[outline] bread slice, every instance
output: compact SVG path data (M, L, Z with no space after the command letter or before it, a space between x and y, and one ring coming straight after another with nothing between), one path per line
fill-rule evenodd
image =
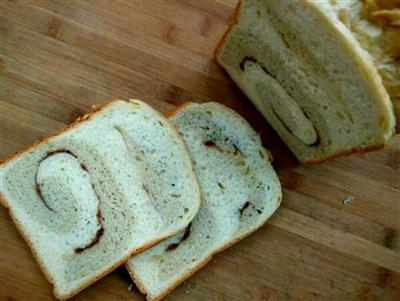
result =
M317 162L340 155L382 147L394 133L395 120L391 102L380 77L369 56L360 46L358 42L333 12L326 9L325 1L273 0L244 0L238 7L235 19L221 41L215 53L216 60L227 72L269 122L301 162Z
M232 110L215 103L189 104L178 110L171 118L180 134L184 137L200 186L202 201L199 212L186 230L146 251L131 258L126 265L127 269L140 290L147 295L147 300L158 300L208 262L213 255L232 245L262 226L278 207L281 200L281 190L279 181L271 165L269 153L262 147L260 138L244 119Z
M47 278L54 286L54 293L57 298L64 299L71 297L124 262L133 254L145 249L185 228L198 211L200 199L199 188L184 143L170 122L143 102L132 100L113 102L88 115L57 134L4 161L0 166L1 201L8 208L11 217L28 244Z

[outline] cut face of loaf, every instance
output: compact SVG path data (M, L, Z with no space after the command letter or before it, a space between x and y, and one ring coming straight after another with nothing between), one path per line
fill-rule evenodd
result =
M228 247L262 226L280 204L281 192L279 181L270 163L270 157L261 144L260 138L244 119L231 110L214 102L204 104L187 104L170 118L186 142L200 187L202 202L199 212L186 230L146 251L131 258L126 265L133 279L141 291L146 294L148 300L158 300L208 262L214 254Z
M317 2L290 0L275 1L247 0L241 2L234 22L223 38L216 52L216 59L265 117L301 162L315 162L342 154L381 147L393 134L395 121L391 104L380 77L368 56L344 25L340 22L335 14L330 14Z
M113 102L72 125L69 129L51 137L6 161L0 166L1 196L3 204L9 209L11 217L30 246L44 273L53 285L56 297L60 299L69 298L127 260L132 255L185 228L198 211L200 199L198 184L192 169L191 163L183 142L171 123L143 102L132 100Z

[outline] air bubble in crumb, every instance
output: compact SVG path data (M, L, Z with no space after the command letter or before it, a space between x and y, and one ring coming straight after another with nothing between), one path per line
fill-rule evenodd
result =
M343 204L347 205L352 203L354 199L352 196L346 196L343 200Z
M133 283L130 283L127 289L130 293L133 289Z

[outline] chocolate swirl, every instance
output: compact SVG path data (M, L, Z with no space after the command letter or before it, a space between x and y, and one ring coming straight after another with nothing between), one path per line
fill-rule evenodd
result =
M189 224L186 228L181 237L178 241L170 244L165 248L165 251L171 251L175 249L184 241L189 237L191 229L191 223L189 223Z
M63 149L59 149L47 153L38 163L37 170L35 176L35 190L39 198L47 209L60 218L64 218L67 223L73 222L75 215L79 210L72 201L67 199L59 190L64 188L66 183L61 183L65 179L57 177L57 172L65 175L65 169L70 160L76 160L72 168L80 168L82 173L88 174L89 172L85 164L83 164L75 154L69 150ZM99 205L100 201L100 198L95 189L94 184L90 182L91 188L93 191L93 198L96 203L95 205L97 209L95 217L97 228L92 234L87 243L81 243L81 246L75 247L75 253L79 254L97 244L104 233L104 229L102 221L102 213ZM40 170L45 162L47 167L45 174L40 174ZM61 199L69 201L65 208L57 208L62 206ZM87 226L90 222L90 211L89 216L83 217ZM48 194L44 193L43 188L47 185L48 187ZM47 160L57 160L57 164L52 163ZM57 199L49 197L53 194L57 195ZM72 211L73 216L62 217L64 215L71 214ZM65 157L54 158L54 156L64 155ZM49 176L49 167L52 172ZM92 206L86 208L93 208L93 203ZM58 193L54 193L56 189ZM74 198L73 200L80 201ZM39 182L41 178L42 183Z
M278 85L284 90L290 100L285 104L284 99L280 99L277 107L281 110L289 112L295 113L298 119L302 120L304 129L307 129L308 134L307 138L299 135L298 130L294 125L290 126L292 120L289 120L292 118L284 117L287 114L280 114L274 107L274 103L271 103L270 107L272 112L285 129L290 134L306 145L312 147L317 147L320 143L320 136L316 128L313 124L306 111L296 102L295 103L295 98L289 90L284 89L284 85L278 77L271 72L260 62L252 56L245 56L243 60L240 62L239 66L242 71L245 71L250 64L254 66L258 66L260 70L261 70Z

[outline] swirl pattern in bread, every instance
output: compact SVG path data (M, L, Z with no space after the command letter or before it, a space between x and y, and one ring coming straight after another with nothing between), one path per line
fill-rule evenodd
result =
M1 193L2 202L9 209L11 217L30 246L43 271L54 287L55 296L60 299L69 298L125 261L132 255L184 229L197 213L200 200L198 185L184 144L171 123L143 102L131 100L114 102L89 115L58 134L3 162L0 167Z
M273 0L242 0L237 9L235 19L221 41L215 53L216 60L227 72L269 122L301 162L317 162L340 155L382 147L394 133L395 119L391 102L382 80L369 56L346 27L332 10L326 9L327 1Z

